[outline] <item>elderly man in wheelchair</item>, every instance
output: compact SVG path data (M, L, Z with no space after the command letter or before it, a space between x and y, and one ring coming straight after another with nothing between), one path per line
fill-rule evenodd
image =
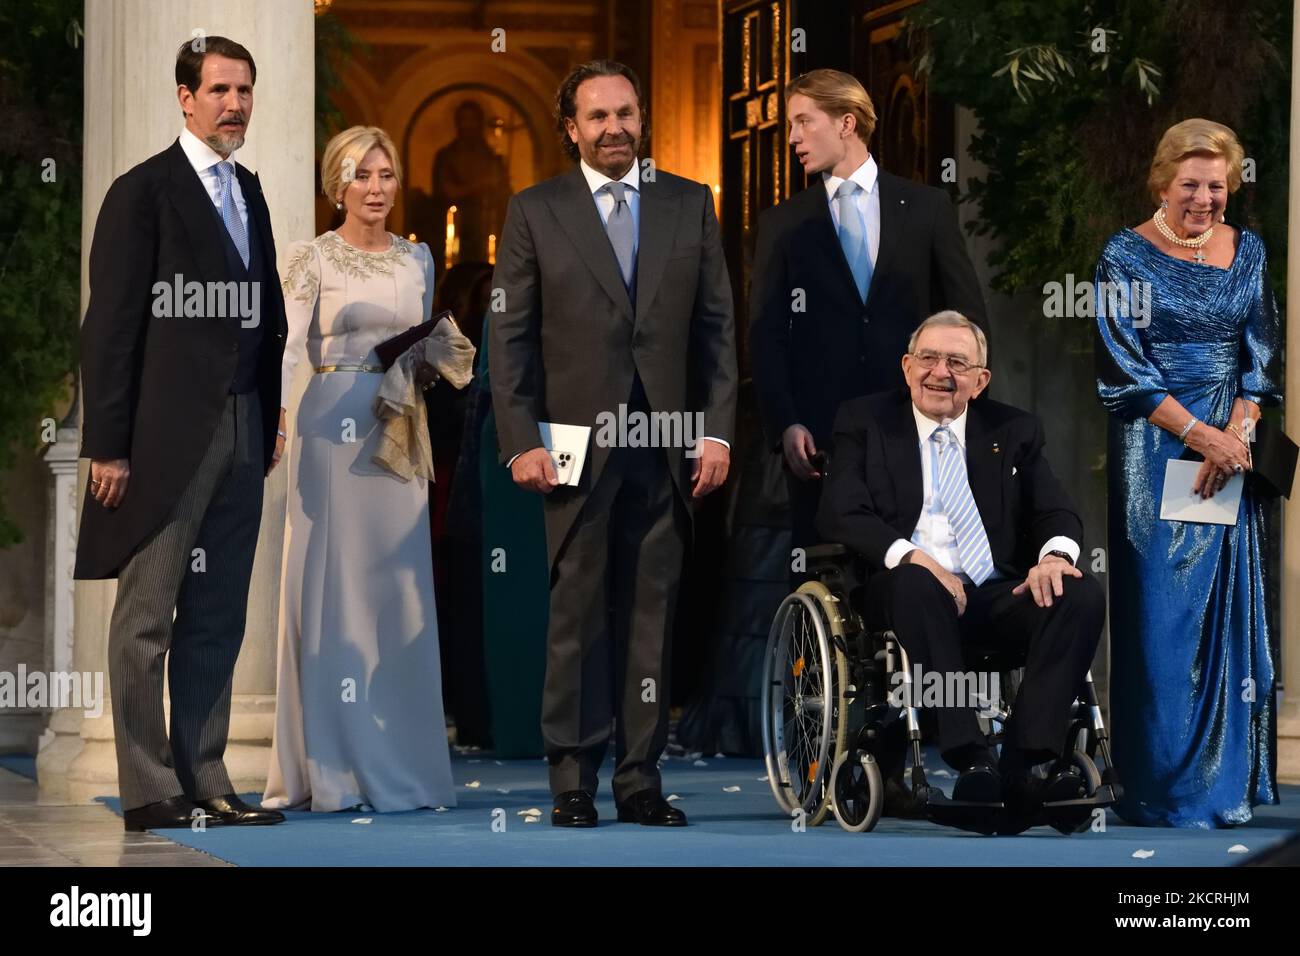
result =
M847 830L870 830L881 814L887 776L899 780L911 746L911 795L933 821L985 833L1018 833L1041 823L1067 833L1086 828L1119 794L1089 669L1104 625L1105 599L1098 581L1078 568L1082 522L1043 454L1044 426L1031 414L979 396L989 384L986 338L979 326L951 310L931 316L917 328L901 361L908 389L850 400L838 410L817 525L827 544L808 550L808 581L782 603L772 627L767 652L763 718L769 779L781 808L821 821L830 810ZM933 709L941 758L958 773L950 797L926 781L918 710ZM1017 684L1014 697L969 691Z

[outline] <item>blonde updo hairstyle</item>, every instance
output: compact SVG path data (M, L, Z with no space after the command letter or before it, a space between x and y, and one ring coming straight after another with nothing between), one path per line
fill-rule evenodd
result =
M402 180L402 169L398 152L390 136L380 127L358 125L349 128L332 137L326 145L321 163L321 180L323 193L332 205L339 203L344 190L353 179L365 156L372 149L378 147L384 151L390 162L399 187Z
M1241 184L1244 151L1234 131L1221 124L1201 118L1192 118L1171 126L1161 137L1151 164L1147 186L1157 206L1161 201L1160 193L1172 183L1182 162L1192 156L1224 158L1227 166L1227 181L1229 193L1235 193Z

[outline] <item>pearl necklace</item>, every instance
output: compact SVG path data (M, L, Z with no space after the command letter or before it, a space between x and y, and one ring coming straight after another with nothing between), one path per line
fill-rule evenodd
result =
M1163 205L1157 208L1152 218L1157 231L1170 243L1181 247L1195 249L1196 251L1194 258L1198 263L1204 264L1206 260L1203 247L1211 238L1213 234L1213 226L1194 239L1184 239L1177 236L1166 222L1165 206Z

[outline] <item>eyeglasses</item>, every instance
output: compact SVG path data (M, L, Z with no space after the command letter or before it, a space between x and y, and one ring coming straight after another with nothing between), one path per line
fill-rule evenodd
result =
M946 355L928 351L917 353L912 353L912 357L918 362L921 367L928 370L936 367L941 360L945 361L948 370L953 374L960 375L979 368L983 368L983 366L972 363L960 356Z

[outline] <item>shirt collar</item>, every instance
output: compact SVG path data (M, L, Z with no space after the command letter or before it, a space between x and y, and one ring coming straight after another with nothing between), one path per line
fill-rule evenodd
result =
M580 168L593 195L607 184L616 181L589 166L584 160L580 160ZM618 180L634 191L639 191L639 164L634 161L624 175Z
M179 138L180 145L190 163L196 172L201 174L220 162L224 161L223 157L185 127L182 131ZM233 152L229 159L233 163Z
M869 194L874 190L878 177L878 167L873 157L869 154L867 160L858 167L847 179L858 183L862 188L865 194ZM833 200L836 192L845 179L825 172L822 174L829 201Z
M933 432L941 425L926 416L913 403L911 407L915 420L919 441L923 447L929 440ZM965 449L966 443L965 433L969 407L969 401L966 407L960 415L947 423L959 447Z

